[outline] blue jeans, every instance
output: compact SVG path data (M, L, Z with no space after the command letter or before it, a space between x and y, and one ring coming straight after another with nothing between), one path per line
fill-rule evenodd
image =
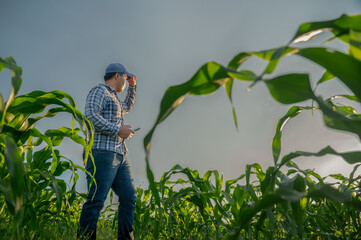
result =
M96 187L94 182L89 190L91 178L88 174L87 176L87 182L89 191L86 202L83 206L79 223L80 227L80 233L89 232L95 233L92 239L95 239L97 223L100 213L104 205L104 204L111 187L119 198L118 215L118 239L132 239L133 221L136 199L136 193L135 184L133 179L131 167L127 158L120 154L106 150L92 149L96 171L94 177L98 186ZM89 156L86 167L87 172L94 173L94 167L92 161Z

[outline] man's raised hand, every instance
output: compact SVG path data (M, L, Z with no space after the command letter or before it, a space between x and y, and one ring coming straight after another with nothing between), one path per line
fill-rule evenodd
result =
M134 87L136 84L137 77L135 76L133 77L129 77L127 80L130 86Z

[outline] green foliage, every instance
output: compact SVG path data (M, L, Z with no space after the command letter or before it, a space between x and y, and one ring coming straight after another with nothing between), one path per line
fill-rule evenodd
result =
M361 138L361 118L355 109L350 106L337 104L335 100L340 98L359 103L361 99L361 27L361 15L350 16L344 15L337 19L321 22L313 22L302 24L287 46L256 52L241 52L232 59L226 67L214 62L207 63L186 83L168 88L163 97L157 119L152 129L143 140L146 153L147 171L150 189L138 193L147 201L137 201L137 233L141 239L165 239L169 235L173 239L283 239L287 238L298 239L350 239L361 238L360 225L361 214L360 177L354 175L361 162L361 151L339 153L328 146L316 153L297 151L280 156L282 129L289 120L297 116L304 110L321 111L325 125L330 128L340 130L354 134ZM274 166L270 167L264 172L258 163L248 165L245 173L240 178L228 181L224 190L222 187L223 179L216 171L209 171L201 178L197 172L177 165L169 172L165 173L158 183L155 180L149 164L149 153L152 136L157 126L169 116L188 94L197 95L209 94L219 89L219 85L224 85L228 97L232 105L232 112L236 128L238 128L237 118L232 99L232 90L235 80L251 82L249 89L262 81L267 87L272 97L277 101L284 104L293 104L311 99L312 106L292 106L284 117L278 122L272 144ZM335 155L341 157L349 164L357 164L348 179L340 174L327 176L333 178L333 184L328 183L312 170L301 170L293 161L297 158L315 156ZM308 73L291 73L273 77L267 77L275 70L281 59L291 55L297 55L307 59L324 68L324 74L318 82L316 88L312 90ZM329 31L334 35L324 42L339 39L348 45L349 52L345 53L324 47L298 48L293 45L310 39L325 31ZM317 86L333 79L341 81L354 95L337 95L324 99L316 93ZM269 63L259 76L248 70L240 70L241 65L252 57L258 57ZM176 181L169 181L170 176L179 173L186 174L186 179L180 178ZM282 172L281 167L288 167L287 173ZM153 232L151 237L144 232ZM256 180L251 182L253 174ZM319 106L314 106L315 101ZM212 174L214 179L209 179Z
M134 221L135 238L140 239L361 239L361 177L355 174L361 164L361 151L339 152L328 146L317 152L297 151L281 155L282 131L289 120L296 117L304 110L321 111L326 126L361 137L360 115L352 106L337 104L339 98L359 105L361 97L361 49L361 15L351 16L344 15L337 19L321 22L314 22L302 24L287 45L264 51L238 53L226 66L213 62L205 63L188 82L167 88L161 102L159 114L153 127L144 139L149 189L137 188L137 197ZM9 69L12 73L12 90L7 102L0 93L0 236L5 239L74 239L81 207L85 194L76 193L75 186L78 179L77 169L87 171L60 154L56 147L60 145L64 138L68 138L84 147L86 160L92 143L91 124L77 109L71 96L61 91L44 92L36 91L17 97L22 81L21 70L12 58L0 59L0 70ZM151 140L157 125L164 121L182 102L187 95L205 95L215 92L223 85L232 106L232 112L236 128L238 127L236 114L232 99L232 90L235 80L250 82L249 90L256 84L264 83L275 100L285 104L295 104L303 101L312 102L312 106L291 106L287 113L278 121L272 143L273 165L264 170L258 163L248 164L244 172L236 179L225 181L218 171L208 171L201 177L198 171L176 165L169 171L164 173L159 181L155 179L149 163ZM312 170L299 168L294 161L307 157L317 157L331 155L342 157L346 164L354 164L354 168L348 177L338 174L322 177ZM303 57L324 68L324 73L312 90L309 73L293 73L269 77L275 70L281 59L291 55ZM325 31L329 31L334 35L324 42L339 39L348 45L348 54L324 47L310 48L293 47L295 43L305 41ZM99 220L99 239L115 238L117 215L111 191L110 205L106 207ZM60 112L66 112L73 117L72 128L62 127L41 132L33 126L40 120L56 116ZM324 99L316 93L317 86L331 80L341 81L353 94L332 96ZM261 75L257 75L251 71L240 69L243 63L253 57L260 58L268 63ZM72 171L72 186L59 177L65 172ZM79 124L80 129L74 127L75 122Z
M75 103L71 96L61 91L44 92L40 91L35 91L25 95L16 96L22 84L21 68L17 66L12 57L4 59L0 58L0 70L9 69L12 73L12 87L10 96L5 104L1 94L0 109L0 203L1 208L0 217L3 224L0 229L1 235L7 238L25 239L26 236L32 239L38 239L41 232L53 227L50 223L58 223L63 222L76 223L79 214L73 212L78 208L80 197L75 190L75 185L78 179L77 169L85 170L84 168L75 164L70 160L62 156L56 148L62 141L66 137L77 143L81 144L85 149L86 155L88 155L92 143L91 124L76 107ZM41 119L54 117L59 112L70 113L73 118L72 128L62 127L58 129L50 129L43 133L33 126ZM67 169L72 172L71 180L73 185L68 188L65 181L59 178ZM74 128L75 121L79 124L80 128ZM85 137L80 136L81 131ZM63 99L68 100L67 104ZM66 224L62 228L70 225Z

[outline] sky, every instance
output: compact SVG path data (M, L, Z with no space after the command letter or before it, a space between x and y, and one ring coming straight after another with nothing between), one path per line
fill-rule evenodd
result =
M0 0L1 35L0 40L0 57L12 56L23 69L23 84L19 94L24 94L36 90L48 91L61 90L72 95L80 110L84 111L86 96L92 87L103 82L104 69L110 62L120 62L137 76L137 93L134 108L125 118L125 123L141 129L127 143L136 185L146 184L145 157L143 139L155 122L163 94L169 86L180 84L190 79L205 62L214 61L226 66L231 59L240 52L265 50L287 44L301 23L312 21L321 21L337 18L343 14L359 14L361 10L361 0L301 0L228 0L224 1L210 0L156 0L54 1L23 1ZM238 117L239 131L235 130L231 107L223 87L213 94L205 96L188 96L183 102L156 130L152 140L150 162L157 181L165 171L177 164L196 170L202 175L209 170L218 170L226 180L235 178L244 172L247 164L260 163L264 170L273 164L271 144L277 122L291 106L278 103L270 95L264 84L259 84L246 92L249 83L236 81L233 90L233 99ZM319 112L304 112L287 124L283 131L281 155L298 150L316 152L329 144L338 151L360 150L361 146L356 136L328 129L324 125ZM333 173L349 174L352 167L337 157L328 156L320 158L300 158L294 161L301 167L314 169L323 176ZM304 72L310 74L313 87L323 72L321 68L299 57L292 56L281 61L274 75L292 72ZM42 131L63 126L70 126L71 117L60 113L56 118L44 120L35 126ZM78 164L82 164L82 146L66 141L58 150ZM334 80L321 85L318 90L318 94L325 96L350 92L339 82ZM10 73L4 70L0 75L0 91L6 98L10 91ZM242 67L260 74L266 66L262 60L252 59ZM78 186L79 191L86 192L85 175L81 175ZM328 46L344 51L344 45L336 41ZM306 44L317 44L327 37L327 33ZM310 102L300 102L300 106L310 105ZM119 95L121 99L125 97L124 93Z

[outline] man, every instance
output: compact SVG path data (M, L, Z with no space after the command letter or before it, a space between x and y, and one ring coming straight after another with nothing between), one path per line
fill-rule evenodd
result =
M92 152L96 169L94 177L97 185L92 184L83 207L79 223L80 227L78 233L78 237L84 239L96 239L96 227L100 212L103 206L111 187L119 198L118 217L118 239L133 239L132 228L136 197L136 191L132 173L131 167L126 156L128 151L124 140L131 138L134 133L130 125L123 125L123 115L131 110L134 103L136 88L136 76L128 72L124 66L119 63L110 63L106 69L104 78L105 82L94 87L89 93L86 100L85 115L94 126L94 143L92 147ZM128 91L124 103L119 100L117 94L124 90L127 82L129 83ZM86 165L86 170L93 174L94 168L92 160L89 158ZM88 189L91 180L91 176L87 175Z

